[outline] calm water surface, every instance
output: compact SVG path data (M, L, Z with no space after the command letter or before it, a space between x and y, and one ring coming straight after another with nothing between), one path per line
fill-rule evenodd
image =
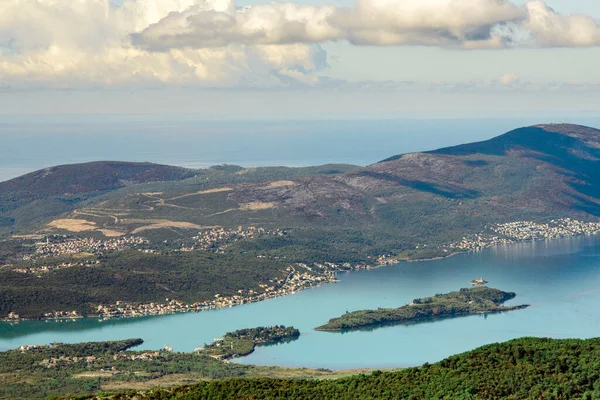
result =
M14 348L22 344L111 340L141 336L145 341L143 349L154 349L169 344L179 351L189 351L231 330L262 325L282 324L295 326L303 332L300 339L288 344L258 348L256 352L239 362L252 364L313 367L338 369L367 367L378 368L408 366L437 361L450 355L469 350L485 344L526 336L563 338L572 337L584 338L600 336L600 237L586 237L577 239L531 243L495 248L436 261L400 264L375 270L354 272L341 275L341 282L312 289L294 295L240 307L205 312L102 322L93 319L63 323L32 321L11 325L0 322L0 348ZM529 303L530 309L487 316L473 316L412 325L402 325L345 334L317 332L312 329L347 311L369 308L401 306L415 298L456 290L467 285L470 280L482 275L492 286L519 294L510 304Z

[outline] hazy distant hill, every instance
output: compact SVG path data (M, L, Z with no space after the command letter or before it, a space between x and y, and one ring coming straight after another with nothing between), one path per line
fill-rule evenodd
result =
M429 152L398 155L365 168L346 166L329 166L310 168L253 168L229 167L195 170L150 164L104 162L49 168L0 184L0 202L4 219L14 218L19 226L31 226L31 222L19 225L19 208L36 199L57 199L40 218L50 218L68 210L73 205L63 206L76 195L110 190L110 194L97 197L105 209L130 209L136 218L168 218L202 224L230 226L249 223L273 226L349 227L400 231L400 240L422 241L424 237L457 236L481 229L486 223L562 216L591 217L600 215L600 130L563 124L536 126L518 129L487 141L446 148ZM227 189L215 193L200 195L194 192L215 187ZM153 199L141 194L150 190L162 192Z
M48 168L24 175L5 182L0 182L0 199L5 200L12 200L19 201L39 199L54 195L72 195L113 189L139 183L162 181L178 181L193 176L193 170L177 167L148 163L113 162L102 161L82 164L65 165Z

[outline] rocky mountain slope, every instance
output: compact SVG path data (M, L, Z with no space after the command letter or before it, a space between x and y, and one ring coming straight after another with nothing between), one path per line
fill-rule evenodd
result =
M99 163L58 167L37 172L0 184L4 221L26 218L21 211L33 208L29 203L42 198L52 198L54 202L40 218L40 222L69 211L65 204L71 202L73 195L108 192L85 204L108 214L116 210L127 210L131 218L169 219L197 224L232 226L244 224L284 227L342 227L397 231L418 241L424 237L455 236L478 231L489 223L570 216L589 219L600 216L600 130L580 126L560 124L536 126L518 129L484 142L468 144L428 152L399 155L367 167L298 173L295 169L270 169L268 174L238 167L210 175L204 170L195 171L151 164ZM35 220L24 225L30 228Z

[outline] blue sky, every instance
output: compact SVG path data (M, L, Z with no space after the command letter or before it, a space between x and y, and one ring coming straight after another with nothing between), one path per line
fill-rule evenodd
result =
M114 7L97 0L39 2L36 10L28 0L15 0L0 16L0 114L190 113L209 118L352 118L517 116L530 113L546 117L565 115L600 115L600 2L593 0L515 0L503 3L498 0L360 0L302 1L279 7L260 0L161 0L113 1Z

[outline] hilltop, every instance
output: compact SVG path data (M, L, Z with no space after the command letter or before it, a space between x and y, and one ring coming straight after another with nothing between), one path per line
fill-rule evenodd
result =
M430 234L433 230L422 216L435 214L440 224L461 219L469 230L482 228L487 223L554 216L600 216L600 174L596 174L600 161L600 130L575 125L551 124L521 128L489 140L426 152L397 155L365 168L346 166L326 166L318 168L279 168L247 169L231 166L194 170L151 164L101 162L55 167L35 172L0 184L0 218L14 219L14 228L19 228L19 209L34 200L51 198L63 203L72 203L82 197L98 197L98 204L87 203L101 213L125 208L135 214L144 211L144 218L175 218L198 224L235 226L259 219L263 225L307 226L392 227L402 224L408 229L416 223L424 223ZM56 210L54 216L65 212L64 207ZM49 211L39 219L52 217Z
M194 171L189 169L164 165L149 163L99 161L81 164L62 165L48 168L24 175L5 182L0 182L0 192L2 200L22 201L44 198L54 195L73 195L111 190L133 184L163 181L177 181L194 176Z

